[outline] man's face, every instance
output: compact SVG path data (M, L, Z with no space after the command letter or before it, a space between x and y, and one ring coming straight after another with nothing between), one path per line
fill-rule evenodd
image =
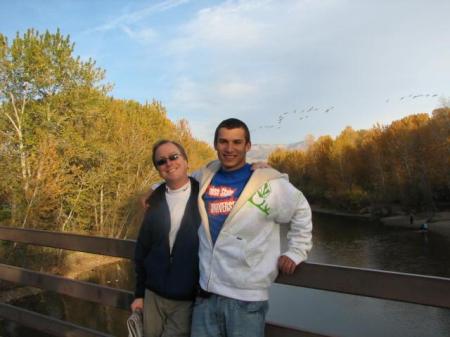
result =
M155 160L157 169L160 175L167 183L171 188L176 188L181 187L180 184L184 184L187 179L187 174L188 164L185 158L181 154L177 147L171 143L167 143L158 147L155 154Z
M220 161L223 169L230 171L236 170L244 166L246 162L246 154L250 149L251 145L248 141L247 143L245 137L245 132L243 128L233 128L235 129L220 128L218 132L217 142L215 145L215 149L217 152L218 158Z

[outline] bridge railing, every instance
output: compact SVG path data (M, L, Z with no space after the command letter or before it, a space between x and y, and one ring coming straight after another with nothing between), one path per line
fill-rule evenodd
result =
M303 263L292 276L279 276L275 282L282 284L377 298L450 309L450 296L443 296L449 294L450 279L444 278L374 270L313 263ZM0 279L22 285L35 287L84 300L114 307L128 311L134 295L129 291L67 278L0 263ZM10 241L42 246L132 259L134 251L135 241L38 230L14 228L0 226L0 240ZM0 303L0 317L55 336L72 336L77 337L106 336L110 335L71 323L50 317L5 303ZM266 326L267 336L291 337L319 337L323 335L282 326L269 322Z

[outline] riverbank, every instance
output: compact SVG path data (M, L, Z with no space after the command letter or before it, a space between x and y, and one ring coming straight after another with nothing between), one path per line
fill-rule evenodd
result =
M444 211L440 212L435 212L431 217L429 213L418 213L413 215L401 214L390 216L380 217L376 220L379 221L384 225L394 227L398 227L415 230L426 230L450 237L450 211ZM346 217L370 220L374 220L374 217L370 214L366 213L362 214L339 211L337 210L327 209L312 205L311 208L314 213Z
M399 215L388 217L381 218L380 220L384 225L389 226L400 227L418 230L426 230L444 235L450 237L450 211L444 212L436 212L431 216L425 213L419 213L412 216L408 215Z
M352 213L335 210L322 208L318 206L312 205L311 204L311 208L313 212L313 213L324 214L329 215L346 217L357 218L361 219L372 220L373 218L370 214L366 213L362 214Z

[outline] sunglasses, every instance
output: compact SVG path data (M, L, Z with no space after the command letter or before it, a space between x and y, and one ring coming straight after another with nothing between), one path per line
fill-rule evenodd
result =
M156 161L156 166L162 166L168 163L168 161L173 161L177 160L180 156L180 154L171 154L173 155L169 155L167 158L163 158Z

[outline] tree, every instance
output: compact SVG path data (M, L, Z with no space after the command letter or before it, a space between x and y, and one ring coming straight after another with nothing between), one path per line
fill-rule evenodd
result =
M288 173L292 182L304 191L312 201L324 203L338 208L359 209L370 205L399 203L405 210L416 209L434 210L440 201L449 203L450 199L450 109L446 107L433 111L432 116L424 114L409 115L386 126L376 124L372 129L355 131L350 127L345 128L336 139L326 136L320 137L309 146L305 152L276 150L269 157L270 164L282 171Z
M38 182L42 173L41 167L42 162L31 158L37 153L41 141L45 141L49 134L61 136L62 130L67 130L70 124L72 128L83 127L84 121L80 121L79 110L87 107L88 103L106 93L110 86L99 83L104 79L104 71L95 67L95 62L89 60L84 62L72 55L74 46L68 37L62 36L59 30L54 34L47 32L42 34L30 28L22 37L18 33L10 46L6 37L0 33L0 120L1 131L5 141L2 145L15 155L9 169L18 171L20 177L21 193L16 190L13 208L18 210L13 221L26 227L28 211L36 197Z

